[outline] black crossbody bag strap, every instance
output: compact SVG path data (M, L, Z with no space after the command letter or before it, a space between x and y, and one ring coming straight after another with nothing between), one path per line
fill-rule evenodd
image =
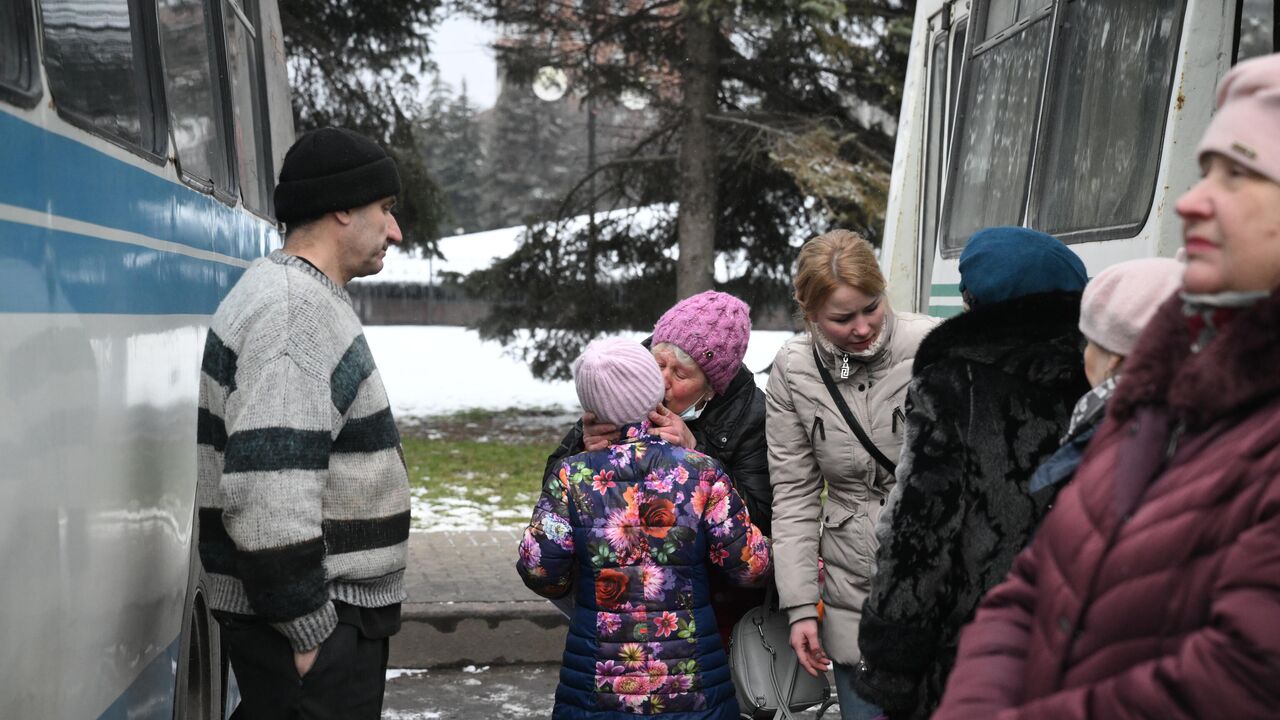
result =
M896 466L873 442L855 418L845 400L837 388L833 379L820 358L815 343L812 347L814 360L824 384L850 428L863 446L879 465L891 474L896 474Z

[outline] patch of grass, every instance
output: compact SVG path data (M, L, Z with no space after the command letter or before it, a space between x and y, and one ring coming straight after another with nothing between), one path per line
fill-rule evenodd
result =
M527 516L541 488L542 476L548 454L555 448L553 443L512 441L500 442L447 438L404 437L403 443L411 486L418 496L429 500L445 498L471 501L486 511L518 511Z

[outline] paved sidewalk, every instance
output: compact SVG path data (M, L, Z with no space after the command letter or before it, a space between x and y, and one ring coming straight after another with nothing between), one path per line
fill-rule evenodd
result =
M391 641L391 667L416 668L549 662L560 662L568 620L547 601L527 589L514 569L521 531L501 530L497 531L411 532L406 580L408 599L404 607L402 631Z

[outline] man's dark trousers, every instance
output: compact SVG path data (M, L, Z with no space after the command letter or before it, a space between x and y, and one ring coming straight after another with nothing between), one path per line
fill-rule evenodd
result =
M222 627L223 649L228 654L242 698L231 720L380 720L390 642L387 637L372 639L364 637L357 625L340 622L321 646L311 670L301 679L297 673L292 649L287 639L264 621L223 617L219 619Z

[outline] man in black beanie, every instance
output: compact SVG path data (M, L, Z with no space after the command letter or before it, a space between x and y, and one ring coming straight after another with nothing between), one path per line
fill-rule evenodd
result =
M277 219L286 226L285 252L304 258L342 287L353 278L380 272L388 243L403 241L399 227L391 211L401 187L395 162L378 144L359 134L346 129L329 127L310 132L299 138L286 154L274 196Z
M198 550L208 578L208 603L223 628L223 641L243 698L233 718L378 719L381 713L390 636L399 630L410 516L408 482L397 430L381 379L344 286L350 279L379 272L388 244L403 239L391 210L401 186L394 161L373 141L343 128L325 128L303 135L286 154L275 195L277 215L287 228L284 248L254 262L218 307L207 336L201 375L198 426Z

